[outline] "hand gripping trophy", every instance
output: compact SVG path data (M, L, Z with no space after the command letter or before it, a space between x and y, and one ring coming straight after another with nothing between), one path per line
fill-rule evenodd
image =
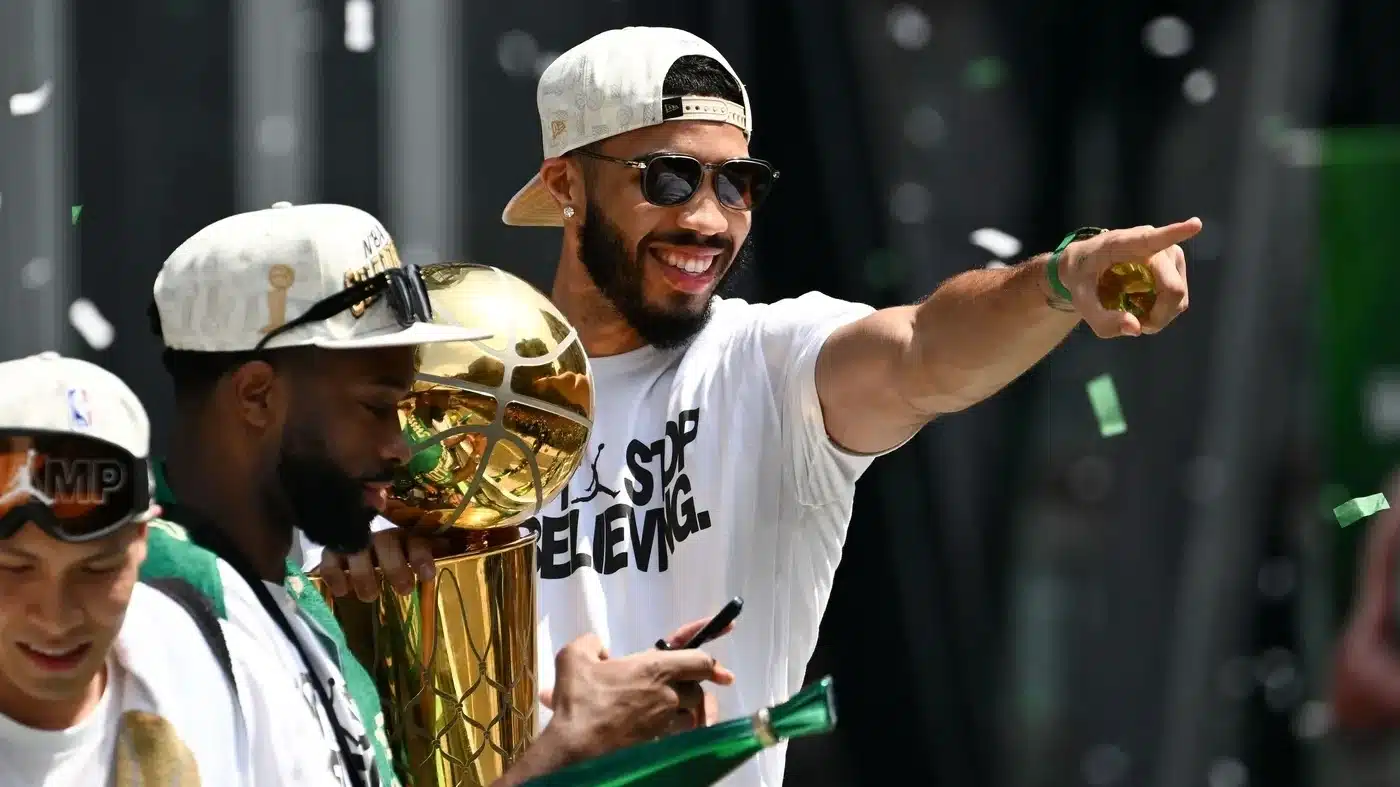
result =
M448 263L423 269L437 319L490 326L493 339L421 347L415 391L400 404L400 421L414 454L394 486L385 516L397 525L434 538L435 580L421 581L413 594L401 596L385 583L375 603L327 596L355 654L373 672L384 703L388 734L403 780L414 787L469 787L491 784L529 745L536 729L536 532L522 525L557 495L581 463L592 425L593 399L589 363L574 330L543 294L522 280L498 269L463 263Z

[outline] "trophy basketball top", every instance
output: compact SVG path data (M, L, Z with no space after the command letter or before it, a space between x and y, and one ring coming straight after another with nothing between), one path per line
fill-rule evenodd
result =
M493 267L464 263L446 263L422 269L437 321L452 322L465 318L492 331L491 338L419 347L417 380L413 392L399 404L399 419L413 454L394 482L385 516L397 525L427 534L458 528L475 530L516 525L535 515L560 492L581 463L590 434L594 409L593 388L588 360L575 331L545 295L520 278Z

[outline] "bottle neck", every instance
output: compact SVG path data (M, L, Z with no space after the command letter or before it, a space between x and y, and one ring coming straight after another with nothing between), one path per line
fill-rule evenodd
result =
M769 709L764 708L751 717L755 739L766 749L776 745L780 740L773 728Z

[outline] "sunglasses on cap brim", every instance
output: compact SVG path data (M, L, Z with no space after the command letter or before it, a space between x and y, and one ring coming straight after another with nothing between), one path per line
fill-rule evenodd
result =
M149 474L146 459L137 457L115 445L99 439L67 433L0 429L0 539L10 538L30 521L55 539L70 543L81 543L101 539L115 533L150 510Z
M640 170L642 194L648 202L659 207L675 207L689 202L698 193L708 174L713 173L714 188L718 201L726 207L739 211L754 211L766 198L779 174L769 162L750 158L736 158L716 163L705 163L688 155L669 153L657 153L638 159L622 159L580 149L573 152L579 155Z
M433 314L427 289L418 266L410 265L387 269L317 302L303 314L268 333L255 346L254 351L263 350L275 337L302 326L331 319L344 312L359 308L368 308L372 302L383 296L400 327L407 328L416 323L431 322Z

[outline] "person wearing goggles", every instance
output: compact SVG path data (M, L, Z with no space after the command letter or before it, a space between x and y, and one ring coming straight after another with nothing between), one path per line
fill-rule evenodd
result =
M397 783L374 682L352 652L325 601L303 573L294 547L299 530L309 542L344 552L365 550L389 480L411 455L399 421L398 402L410 393L415 377L415 348L422 344L489 339L489 332L436 320L418 268L400 262L393 240L377 220L352 206L278 204L274 208L226 217L195 234L169 256L155 282L151 325L166 346L162 359L175 388L174 437L167 461L155 463L156 498L179 533L154 532L143 577L180 577L205 592L226 626L259 643L263 663L251 678L250 694L306 697L302 708L290 713L283 751L298 758L314 783L366 787ZM503 787L669 727L676 715L674 682L727 681L733 677L702 651L656 652L609 660L597 638L583 634L561 650L557 702L570 712L559 715L503 778ZM398 548L399 568L414 564L422 542L406 538Z
M235 687L245 648L223 637L216 621L188 585L139 583L138 574L159 509L151 501L147 460L149 429L146 413L132 391L114 375L87 362L46 354L0 363L0 785L19 787L100 784L252 785L290 783L250 759L253 751L273 745L265 732L278 711L245 715Z

